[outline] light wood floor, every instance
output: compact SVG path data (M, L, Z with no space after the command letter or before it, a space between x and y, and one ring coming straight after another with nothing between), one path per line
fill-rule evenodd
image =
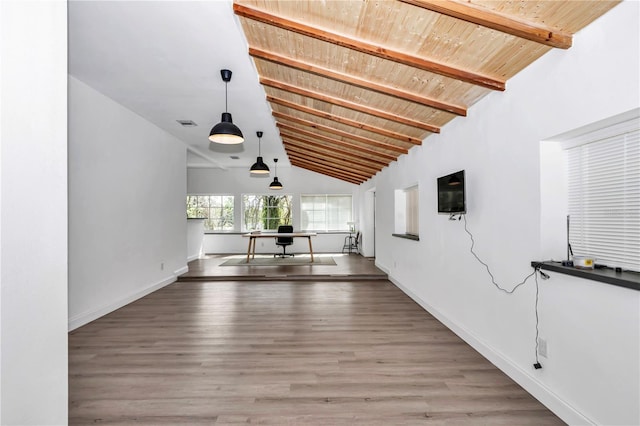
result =
M179 424L356 425L563 425L557 417L386 280L344 282L195 281L175 283L73 332L69 336L70 424L124 424L175 425Z

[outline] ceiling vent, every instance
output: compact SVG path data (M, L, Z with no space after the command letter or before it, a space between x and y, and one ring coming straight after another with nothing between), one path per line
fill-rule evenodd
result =
M233 155L229 157L234 160L237 160L241 157Z
M178 123L184 127L196 127L197 125L194 121L190 120L176 120Z

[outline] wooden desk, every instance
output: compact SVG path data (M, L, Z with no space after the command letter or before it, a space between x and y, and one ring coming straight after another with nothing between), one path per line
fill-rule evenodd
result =
M267 233L255 233L243 234L243 237L249 237L249 242L247 254L247 263L249 263L250 259L255 257L255 250L256 240L259 238L268 238L289 237L306 237L308 240L310 256L312 263L314 261L311 237L318 234L314 232L304 232L284 233L271 232Z

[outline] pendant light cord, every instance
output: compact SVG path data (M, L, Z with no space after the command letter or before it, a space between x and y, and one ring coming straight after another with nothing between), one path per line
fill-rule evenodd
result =
M227 90L228 84L225 80L225 112L228 112L228 95Z

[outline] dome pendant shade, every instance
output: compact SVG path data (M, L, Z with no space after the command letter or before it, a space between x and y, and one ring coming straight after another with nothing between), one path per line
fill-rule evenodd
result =
M256 163L253 164L250 169L250 174L255 175L260 175L269 174L270 170L268 166L265 164L261 155L261 138L263 135L263 131L257 131L256 134L258 138L259 148L259 152Z
M212 129L210 133L209 140L213 142L224 144L238 144L244 141L243 135L240 129L233 124L231 114L227 112L224 112L220 123L216 124Z
M275 190L279 190L283 188L282 184L281 184L276 176L273 181L269 186L270 189Z
M209 140L212 142L223 144L239 144L244 142L244 138L242 132L237 126L233 124L231 115L228 111L228 104L227 83L231 80L232 72L229 70L223 69L221 72L221 76L225 84L225 111L222 115L221 122L215 125L211 130Z
M277 175L277 164L278 160L276 157L274 160L275 168L275 172L276 176L275 176L273 181L269 186L270 189L273 190L279 190L283 188L283 186L279 181Z
M450 186L456 186L461 184L462 182L458 177L454 175L449 179L448 184Z
M257 156L257 161L251 166L250 171L251 174L269 174L270 170L268 166L264 163L263 159L260 155L258 158Z

